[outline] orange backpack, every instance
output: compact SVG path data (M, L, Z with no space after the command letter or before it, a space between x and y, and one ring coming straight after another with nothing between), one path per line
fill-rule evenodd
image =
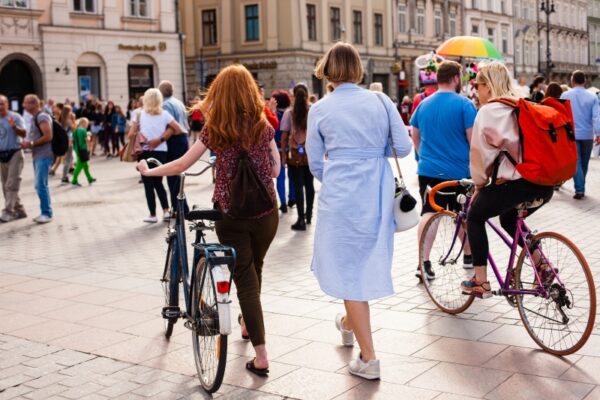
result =
M522 158L522 162L518 163L507 151L503 152L525 180L539 185L552 186L560 184L574 176L576 171L578 159L575 138L573 117L569 100L559 100L552 98L545 98L540 105L523 99L516 100L508 99L499 99L491 100L512 107L515 111L519 128L520 143Z

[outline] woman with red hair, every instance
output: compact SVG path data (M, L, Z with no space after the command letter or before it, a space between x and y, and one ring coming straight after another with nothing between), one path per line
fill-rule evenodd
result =
M242 327L242 337L250 339L255 350L256 357L245 365L249 371L262 376L267 376L269 365L265 343L265 332L260 293L263 262L268 249L276 233L279 219L276 207L247 219L239 219L229 215L232 201L230 189L241 154L246 153L261 182L267 189L276 205L273 179L279 175L280 167L279 153L274 138L274 129L267 120L264 111L264 100L253 77L244 66L235 64L223 69L212 83L204 101L192 107L200 109L206 121L199 140L180 158L159 167L150 169L144 159L136 166L143 176L165 176L176 175L188 169L209 149L217 155L216 178L213 201L223 214L223 219L215 223L217 236L223 245L234 247L237 253L236 265L233 277L242 313L240 320Z

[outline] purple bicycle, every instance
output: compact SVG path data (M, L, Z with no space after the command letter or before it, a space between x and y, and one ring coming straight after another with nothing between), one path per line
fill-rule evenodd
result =
M486 222L510 250L505 279L501 275L491 253L488 259L500 287L492 295L504 296L510 305L518 309L523 325L533 340L545 351L555 355L566 355L574 353L586 343L594 326L596 311L596 293L591 271L581 251L568 238L553 232L534 233L524 223L528 208L533 204L523 204L518 207L517 229L512 239L508 237L491 221ZM462 294L461 282L471 278L473 270L464 269L460 260L466 245L466 218L474 187L472 180L463 179L441 183L432 188L429 194L429 202L437 212L425 225L419 245L420 273L425 276L424 261L430 261L435 273L435 280L424 279L423 283L432 301L443 311L452 314L464 312L474 302L474 296ZM460 186L466 190L466 195L458 195L458 202L463 205L462 210L456 213L444 209L435 203L435 196L440 190ZM439 195L456 195L456 193L443 192ZM540 271L544 265L544 278ZM518 242L526 244L520 247Z

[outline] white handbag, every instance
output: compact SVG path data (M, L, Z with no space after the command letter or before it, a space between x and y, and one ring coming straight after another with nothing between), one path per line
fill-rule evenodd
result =
M401 232L411 229L419 223L420 217L417 211L416 206L417 201L415 199L409 192L404 182L397 154L393 145L393 139L391 129L391 125L386 105L383 99L377 93L377 96L382 103L388 115L389 128L388 141L394 158L398 173L398 178L395 178L395 189L393 205L393 213L395 224L395 232Z

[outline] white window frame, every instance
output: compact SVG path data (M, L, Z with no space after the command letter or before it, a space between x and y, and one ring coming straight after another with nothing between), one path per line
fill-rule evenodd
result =
M398 32L401 33L407 33L408 31L407 16L407 6L406 2L402 2L398 4Z
M93 0L93 6L94 10L93 11L89 11L84 8L86 8L85 6L86 0L79 0L83 5L83 10L76 10L75 7L75 0L72 0L72 8L73 12L77 13L86 14L97 14L99 9L99 7L98 0Z
M30 9L31 7L30 0L0 0L0 7L12 8L21 9ZM23 3L23 5L19 5L19 3Z
M130 17L137 18L151 18L152 14L152 0L125 0L124 5L126 8L126 15ZM139 9L140 1L145 1L146 7L146 15L139 15ZM133 2L135 5L135 11L133 14L131 11L131 5Z
M449 33L451 37L456 36L457 20L457 14L456 9L452 8L449 13Z
M442 12L441 8L439 6L435 8L434 13L434 30L435 36L441 36L443 33L443 29Z
M419 35L424 35L425 33L425 5L421 3L420 2L417 6L417 13L416 11L417 21L416 34Z

